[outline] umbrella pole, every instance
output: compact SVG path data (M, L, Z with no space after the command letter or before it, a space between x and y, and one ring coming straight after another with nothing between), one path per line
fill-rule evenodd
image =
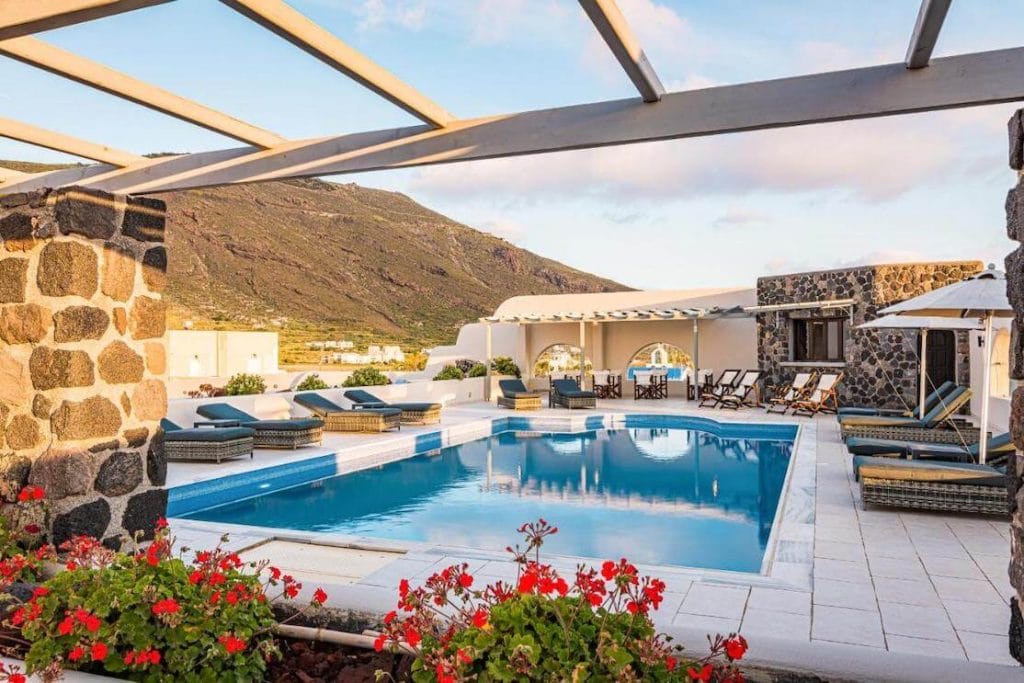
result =
M987 458L987 436L989 405L990 382L992 351L993 312L988 311L985 318L985 346L983 374L980 432L979 462L985 465Z
M927 352L928 328L921 328L921 335L920 360L919 401L919 410L918 419L922 419L926 413L925 406L925 402L927 387Z

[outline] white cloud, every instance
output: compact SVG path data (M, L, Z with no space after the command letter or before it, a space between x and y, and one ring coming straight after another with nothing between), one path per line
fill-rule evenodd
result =
M749 208L736 205L730 205L722 215L713 221L712 225L716 228L722 229L747 227L768 224L772 219L766 214Z
M426 3L422 0L365 0L354 10L359 18L358 29L365 31L374 30L393 25L403 28L417 30L423 27L427 14Z
M961 176L977 154L974 146L957 144L965 137L974 141L970 131L951 129L941 114L929 117L908 117L849 122L745 133L718 137L631 145L518 158L487 160L465 165L438 166L421 169L411 179L414 190L450 197L473 197L526 201L549 197L589 196L614 201L682 199L721 194L741 195L753 192L796 193L835 190L867 202L888 201L920 185Z

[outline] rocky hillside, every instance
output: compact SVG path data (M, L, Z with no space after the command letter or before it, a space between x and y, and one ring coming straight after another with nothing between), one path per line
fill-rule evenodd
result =
M169 282L168 295L179 314L203 320L226 321L242 325L286 323L323 326L395 339L413 346L450 342L461 324L490 312L503 300L517 294L608 291L625 289L622 285L584 273L519 248L503 240L455 222L398 193L310 180L182 192L161 196L168 202Z

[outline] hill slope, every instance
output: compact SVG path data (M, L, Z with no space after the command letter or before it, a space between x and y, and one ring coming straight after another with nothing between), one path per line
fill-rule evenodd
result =
M517 247L501 239L455 222L398 193L313 180L302 180L161 194L168 205L169 286L167 294L176 316L221 322L234 328L286 321L285 325L337 329L353 337L389 338L413 346L450 342L461 324L493 311L502 300L517 294L613 291L627 289L620 284L581 272Z

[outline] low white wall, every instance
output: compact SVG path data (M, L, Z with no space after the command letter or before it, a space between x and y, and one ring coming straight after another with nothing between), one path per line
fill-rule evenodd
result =
M270 374L260 373L266 383L268 392L276 392L294 390L301 381L311 374L316 374L331 387L340 386L353 372L349 370L306 371L286 372ZM218 376L214 377L172 378L167 381L169 398L177 398L186 397L188 392L197 390L200 385L207 384L217 387L224 387L230 378L229 376ZM400 382L424 379L428 380L433 374L426 378L421 378L422 373L402 371L381 371L393 382Z
M168 401L168 420L184 427L191 427L194 421L200 419L195 408L205 403L227 403L260 419L273 419L309 415L309 411L294 402L294 392L280 392L267 394L196 399L174 398ZM364 388L385 401L396 402L430 402L448 405L482 400L485 378L472 378L464 380L430 381L368 387ZM346 388L324 390L319 393L346 408L352 403L343 397Z

